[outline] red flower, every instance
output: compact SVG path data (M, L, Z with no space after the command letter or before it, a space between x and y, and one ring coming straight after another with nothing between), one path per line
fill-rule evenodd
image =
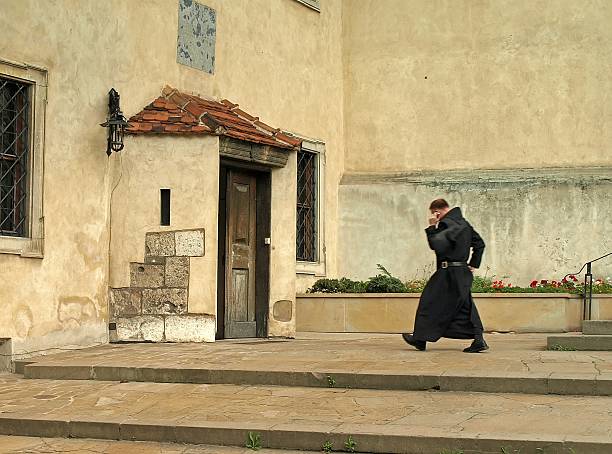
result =
M570 278L575 282L579 281L578 280L575 275L570 275Z
M530 284L530 287L533 288L537 287L538 282L537 280L533 280Z
M546 280L542 280L539 282L543 285L545 285L549 282Z

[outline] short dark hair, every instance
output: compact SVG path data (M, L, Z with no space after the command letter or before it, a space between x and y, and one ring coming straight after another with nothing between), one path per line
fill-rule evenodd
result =
M449 204L448 203L445 199L440 198L431 202L429 209L432 210L447 208L449 208Z

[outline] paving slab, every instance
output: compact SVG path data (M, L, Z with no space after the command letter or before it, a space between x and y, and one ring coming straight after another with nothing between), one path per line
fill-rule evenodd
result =
M487 453L500 453L503 446L509 452L569 453L569 446L578 454L612 453L612 397L602 397L407 391L265 386L186 384L25 379L12 375L1 375L0 380L0 434L73 438L125 439L131 440L222 445L244 447L249 432L260 434L262 448L319 450L326 441L331 441L338 450L350 436L357 442L357 452L438 454L445 449Z
M554 394L612 395L612 352L547 351L547 334L496 334L486 336L492 349L482 354L466 354L461 351L467 342L444 339L434 344L429 344L427 352L419 352L406 345L399 335L361 334L308 334L299 334L297 339L223 341L209 344L113 344L30 359L17 365L27 378L64 379L85 379L152 382L298 386L326 387L330 386L373 389L426 390Z
M150 442L83 439L69 439L11 436L0 436L0 454L16 454L69 453L112 454L141 454L145 453L168 454L253 454L253 450L244 448L221 446ZM313 451L280 450L263 449L256 452L260 454L313 454Z

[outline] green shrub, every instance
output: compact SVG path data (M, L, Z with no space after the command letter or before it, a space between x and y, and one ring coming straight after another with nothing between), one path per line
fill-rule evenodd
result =
M366 283L366 293L404 293L407 291L406 287L402 281L392 275L385 267L380 264L377 264L377 268L382 273L372 277L370 277Z
M318 279L308 291L310 293L363 293L366 291L364 282L350 280L350 279L345 278L340 279Z
M366 293L405 293L407 290L405 285L400 279L390 276L380 274L370 278L366 283Z
M347 278L337 279L318 279L308 291L310 293L422 293L428 279L415 279L405 282L392 275L384 266L377 264L379 274L370 278L366 281L355 281ZM566 293L583 294L585 285L572 275L569 279L564 278L560 281L548 280L532 281L529 287L517 287L501 279L485 276L474 276L472 287L472 293ZM610 278L604 279L600 278L593 281L593 294L612 294L612 282Z

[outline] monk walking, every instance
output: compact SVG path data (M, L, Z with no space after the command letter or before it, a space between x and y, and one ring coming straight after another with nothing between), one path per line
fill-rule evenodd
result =
M425 286L420 299L416 315L413 334L402 334L403 340L420 351L426 350L426 342L435 342L442 337L458 339L474 339L471 345L462 351L469 353L479 353L489 348L483 337L483 326L471 293L471 287L473 280L473 270L480 266L485 244L481 237L463 217L459 207L450 209L449 205L443 198L432 201L429 208L432 216L429 220L429 227L425 230L430 248L436 252L437 269Z

